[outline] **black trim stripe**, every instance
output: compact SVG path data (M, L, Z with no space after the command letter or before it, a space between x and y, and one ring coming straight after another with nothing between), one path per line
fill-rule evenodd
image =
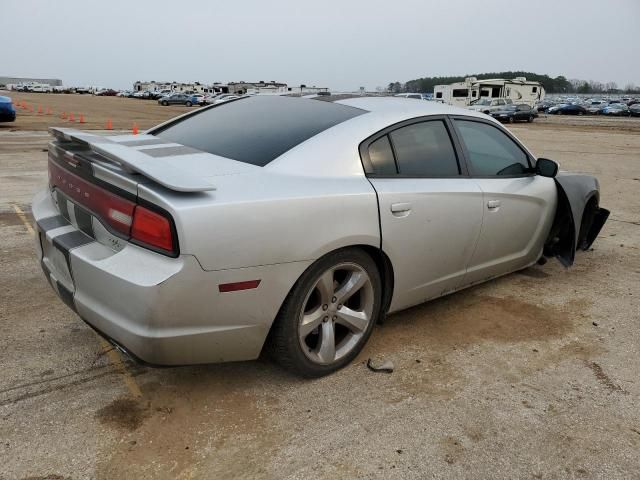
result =
M40 230L44 232L57 228L70 225L69 221L61 215L58 215L50 217L44 218L37 221L37 224Z
M61 300L75 312L77 311L74 301L74 293L68 289L60 282L56 280L52 280L50 271L47 267L43 260L41 262L41 266L44 273L45 277L52 288L58 293Z
M69 221L70 221L70 216L68 210L67 200L65 196L58 190L56 190L56 196L57 200L58 208L63 217Z
M46 279L51 286L53 287L51 279L50 272L44 261L41 261L40 263Z
M144 153L154 158L178 155L185 155L199 153L203 153L199 150L190 147L184 146L173 146L171 147L164 147L149 149L142 150L138 150L139 152Z
M152 139L132 140L117 142L120 146L121 145L132 147L167 144L168 141L157 138Z
M78 228L87 235L93 238L95 238L93 230L92 221L92 216L88 211L76 204L74 204L75 216Z
M53 238L53 245L63 253L67 261L68 268L71 273L71 267L69 253L72 249L94 242L94 239L88 236L84 233L80 231L74 231L57 236Z
M56 282L59 295L63 302L73 310L76 311L76 308L74 302L74 296L72 291L68 290L61 282Z

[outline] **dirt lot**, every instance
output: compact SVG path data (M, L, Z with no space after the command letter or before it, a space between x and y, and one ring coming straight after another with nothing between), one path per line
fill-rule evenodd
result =
M8 96L19 105L16 109L18 114L16 122L8 124L0 123L0 132L6 129L23 131L44 130L49 126L58 126L85 129L106 129L107 120L111 119L113 130L132 130L135 122L140 130L147 129L175 116L200 107L169 106L165 107L160 105L154 100L147 100L113 97L98 97L90 95L7 92L0 91L0 95ZM74 122L70 122L68 118L70 112L74 114ZM21 105L23 101L30 109L23 109ZM83 117L85 124L79 123L81 113ZM60 118L62 112L66 113L67 119ZM43 109L42 113L38 113L39 108ZM49 109L52 114L47 114Z
M0 243L2 251L0 326L3 347L0 351L0 479L169 478L394 478L640 478L640 333L637 326L640 319L640 122L617 119L551 119L511 127L536 154L559 160L563 168L594 173L601 179L602 202L613 214L591 251L579 255L575 267L566 271L555 260L392 316L377 329L357 362L331 377L306 382L287 374L265 359L246 363L178 368L154 369L127 364L58 300L44 279L34 257L32 235L23 222L33 192L46 183L46 135L40 132L0 130ZM82 97L88 117L109 114L112 105L121 105L123 128L135 117L142 128L178 111L127 99ZM368 357L392 360L397 368L392 374L373 374L363 364ZM21 118L17 129L40 129L38 117L26 127L27 117Z

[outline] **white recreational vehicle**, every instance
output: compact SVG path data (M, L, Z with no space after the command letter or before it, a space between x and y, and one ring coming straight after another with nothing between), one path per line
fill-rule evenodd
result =
M510 103L526 104L532 107L538 102L544 100L545 90L539 82L528 81L523 77L517 77L513 79L493 79L479 80L474 77L469 77L463 82L454 83L449 85L438 85L434 87L434 99L448 104L463 107L469 107L475 110L489 110L494 101L501 104Z

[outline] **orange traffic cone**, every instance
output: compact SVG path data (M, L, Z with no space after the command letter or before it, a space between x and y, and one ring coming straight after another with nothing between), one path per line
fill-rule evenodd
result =
M83 114L80 114L79 119L79 123L84 125L85 121Z
M109 118L108 117L106 124L106 130L111 130L113 129L112 120Z
M61 115L60 116L61 119L67 119L67 113L63 111Z
M23 100L20 104L21 109L24 110L26 109L26 102Z
M38 109L37 112L40 116L41 115L43 114L43 110L41 105L38 105Z
M52 111L50 107L47 107L46 114L47 115L52 115Z
M70 112L69 114L68 121L71 122L75 122L75 120L73 112Z
M133 135L138 135L139 132L137 123L134 122L133 125Z

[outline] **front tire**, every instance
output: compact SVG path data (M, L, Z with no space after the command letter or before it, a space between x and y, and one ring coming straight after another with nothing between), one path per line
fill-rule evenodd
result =
M268 341L268 347L277 363L286 369L304 377L319 377L335 372L350 363L362 349L380 315L382 286L379 272L374 260L359 248L347 248L330 253L319 259L308 268L296 283L285 300L272 327Z
M529 123L533 122L534 117L533 116L529 116L527 120L528 124Z
M187 107L191 107L192 105L193 104L189 101L188 100L185 104Z
M164 101L160 103L162 104L160 105L167 106L169 105L168 102Z

